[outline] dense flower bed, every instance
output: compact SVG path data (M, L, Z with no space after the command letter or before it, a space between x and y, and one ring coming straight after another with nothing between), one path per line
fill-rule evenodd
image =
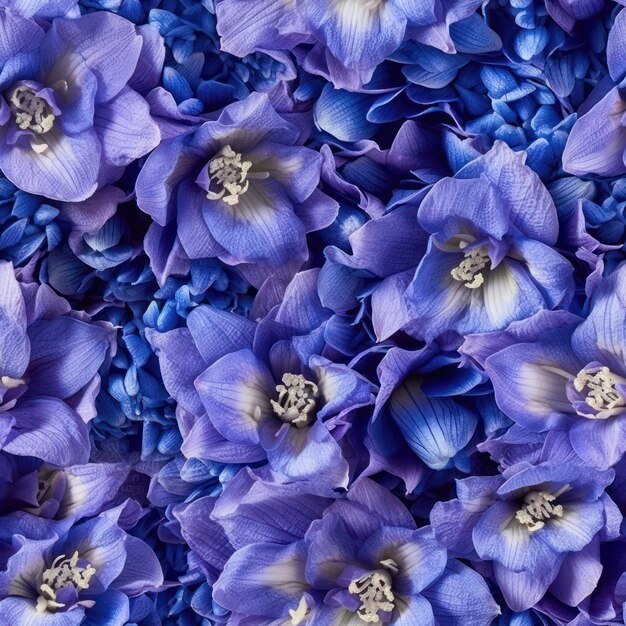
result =
M619 626L626 613L626 227L626 4L611 0L0 0L0 626L366 626Z

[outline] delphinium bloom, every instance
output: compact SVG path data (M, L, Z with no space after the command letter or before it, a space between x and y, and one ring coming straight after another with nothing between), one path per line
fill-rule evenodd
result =
M189 330L179 329L162 334L148 333L148 338L158 353L165 384L182 406L193 413L193 426L185 435L182 450L186 456L204 458L231 463L268 461L270 468L285 479L305 481L312 493L347 487L349 469L340 444L349 424L349 414L358 407L372 402L371 384L350 368L322 356L325 343L318 328L329 316L319 301L315 288L318 271L311 270L297 275L288 288L283 301L268 317L257 324L239 316L205 307L196 308L188 317Z
M128 474L129 466L122 463L91 463L61 468L35 461L25 461L1 452L0 463L4 480L0 489L0 504L3 523L8 525L10 517L32 527L36 524L32 516L46 520L56 520L64 523L99 514L106 503L112 501Z
M124 514L124 504L96 517L73 526L57 535L53 532L41 533L31 539L25 530L15 532L12 538L3 536L8 557L5 568L0 574L0 616L4 625L15 626L37 623L43 626L74 626L82 623L103 624L110 626L123 626L129 619L129 598L159 588L163 581L161 568L155 554L144 541L125 532L120 521Z
M253 93L246 100L227 106L215 121L207 121L194 131L165 141L150 155L136 182L137 204L155 220L145 239L145 247L161 284L170 274L187 272L190 259L217 257L229 265L241 265L242 270L249 273L251 282L260 284L270 274L280 270L292 276L308 257L306 233L330 225L337 213L338 205L318 189L321 165L320 154L301 145L301 129L277 113L267 95Z
M149 152L158 144L160 136L157 124L151 119L148 104L132 86L139 83L136 72L146 76L145 67L138 71L144 40L127 20L105 11L73 19L57 18L46 32L36 21L17 16L9 10L0 9L0 20L4 33L4 44L0 56L2 71L0 75L0 167L7 178L23 190L58 200L77 201L87 198L101 185L118 178L126 165Z
M30 283L17 283L11 263L1 262L0 267L0 283L2 287L0 361L0 405L3 409L0 424L0 445L4 451L21 456L35 456L47 462L61 466L87 462L89 454L88 428L86 423L96 415L94 401L100 385L98 370L113 349L114 327L105 323L91 323L87 315L72 312L68 303L57 295L48 287Z
M453 330L460 334L505 328L512 321L526 318L540 310L566 306L573 295L572 266L553 247L558 235L558 223L554 203L538 176L524 165L525 153L513 153L503 142L497 142L487 154L469 163L452 178L443 179L434 185L419 207L418 220L423 229L431 233L428 251L420 263L406 292L415 331L429 341L446 331Z
M371 79L376 67L398 48L405 38L414 39L450 53L455 53L455 45L450 32L450 26L472 16L481 3L476 0L462 2L426 0L418 3L405 0L322 0L312 3L301 0L280 4L273 0L264 0L251 4L241 0L222 0L215 5L223 49L241 58L257 50L290 50L301 43L305 45L300 55L302 66L306 71L329 78L336 87L357 90Z
M626 162L623 157L626 147L626 127L624 123L624 113L626 113L626 100L622 95L625 87L626 67L623 43L626 32L626 12L622 10L617 16L609 33L606 51L609 75L594 91L578 113L579 117L573 127L563 155L563 169L572 174L579 175L596 174L609 177L618 176L626 174Z
M436 503L431 514L431 520L437 539L456 556L491 562L495 579L509 607L517 611L522 611L535 605L549 591L566 605L577 606L593 591L602 570L599 555L600 542L617 538L622 517L614 502L603 491L615 479L613 470L599 471L568 463L552 464L545 462L535 466L522 462L495 476L475 476L457 482L458 499Z
M466 469L466 459L455 457L468 444L479 423L478 414L482 413L487 428L488 409L477 399L490 391L485 383L486 375L462 364L459 353L442 351L434 344L418 350L409 350L393 347L386 353L377 368L378 390L374 412L368 428L370 445L384 460L382 467L405 480L408 491L412 491L423 476L424 466L437 470L454 467L455 463ZM479 397L473 399L461 395Z
M359 626L365 623L401 624L463 624L469 626L487 626L500 611L482 578L468 567L447 557L446 550L436 542L431 527L418 528L405 506L383 487L367 479L356 482L345 497L333 502L297 492L290 493L286 486L264 484L264 496L251 505L247 503L242 486L250 489L249 479L241 480L237 478L225 493L212 514L237 547L214 586L214 598L234 613L230 623L260 626L283 625ZM265 539L260 543L255 530L260 531ZM243 497L246 503L240 508L237 500Z
M622 266L596 287L587 319L583 321L573 316L567 319L545 316L527 330L522 327L498 333L469 337L463 350L466 354L475 355L483 364L493 383L497 401L501 409L512 419L529 430L540 432L555 429L568 431L571 444L584 463L596 468L605 469L617 463L626 451L626 266Z

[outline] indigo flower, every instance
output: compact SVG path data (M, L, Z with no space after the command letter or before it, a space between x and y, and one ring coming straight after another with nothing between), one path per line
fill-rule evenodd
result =
M95 416L94 400L100 385L98 370L113 350L113 327L105 323L91 323L85 314L73 314L67 302L58 296L48 287L30 283L17 283L11 264L4 262L0 264L0 280L3 287L1 363L0 393L3 416L0 439L3 451L22 456L36 456L46 462L61 466L87 462L89 454L88 431L87 422Z
M251 275L251 282L261 283L267 275L282 266L293 275L308 257L306 233L330 225L337 213L337 204L318 189L321 165L321 155L299 144L299 130L276 112L267 96L255 93L244 101L232 104L224 110L216 121L208 121L192 132L166 141L148 158L136 181L137 204L155 220L145 239L145 246L161 285L170 274L186 272L190 259L217 257L229 265L241 265L243 273Z
M615 478L612 469L602 472L575 465L542 463L536 466L523 462L507 469L502 475L470 477L457 483L458 500L436 503L430 516L437 539L455 555L492 563L493 575L509 607L516 611L523 611L535 605L549 591L566 605L577 606L594 590L602 570L599 555L600 543L617 537L622 516L612 500L604 492L604 488Z
M475 0L461 4L450 1L438 2L429 0L418 4L403 0L377 1L344 0L337 2L326 0L310 3L299 0L277 6L276 0L262 0L252 5L241 0L220 0L216 5L217 27L222 39L222 47L233 55L243 57L257 50L291 50L300 44L312 47L298 55L303 69L309 72L327 77L336 87L357 90L371 79L377 66L400 46L405 38L413 39L451 53L456 52L449 26L472 17L481 3Z
M35 524L30 516L35 516L44 520L70 520L70 522L99 514L114 497L128 474L128 467L123 464L94 463L58 468L38 462L19 463L17 458L3 453L1 460L5 481L0 490L0 504L3 516L18 518L25 524Z
M123 511L123 506L76 525L60 535L49 533L32 538L19 534L13 535L9 545L10 553L5 570L0 573L0 615L5 624L15 626L37 621L43 625L58 626L74 626L85 622L123 626L129 619L129 598L151 590L157 590L164 581L157 558L145 542L126 533L118 524Z
M159 143L159 131L142 96L132 86L141 82L135 75L140 59L147 63L142 53L145 39L136 33L133 24L105 11L72 19L57 18L47 32L34 21L20 17L2 9L0 15L6 40L0 59L3 69L0 79L0 166L6 177L24 191L58 200L79 201L88 197L100 186L118 178L126 165L153 149Z
M487 408L461 396L479 395L489 393L485 375L470 367L461 367L459 354L440 351L436 345L429 345L421 349L413 351L392 347L384 356L377 368L377 377L380 382L373 416L368 430L372 447L384 460L380 462L386 470L403 478L409 492L414 490L423 476L423 467L417 459L432 469L440 470L454 466L457 454L468 444L479 423L478 413L488 414ZM457 463L463 467L463 462L459 459Z
M465 565L447 558L446 550L437 543L430 527L416 529L414 521L402 503L375 482L363 478L341 499L334 502L324 501L304 494L287 497L287 487L264 485L265 498L252 501L249 497L244 509L247 523L264 531L265 541L261 542L245 528L238 530L232 523L236 517L223 517L218 503L213 514L237 547L214 586L214 597L224 606L231 609L237 622L268 626L272 624L343 624L354 626L364 623L404 624L409 622L431 624L448 622L487 626L499 611L481 577ZM225 503L232 500L227 490L224 495ZM234 495L242 492L233 485ZM257 488L256 498L263 493Z
M622 96L626 74L626 67L622 46L623 39L626 33L626 12L621 11L617 16L609 35L606 49L609 76L592 92L571 131L563 157L563 170L576 175L596 174L608 177L618 176L626 173L626 163L623 157L626 140L626 128L621 120L626 109L626 101Z
M410 306L412 322L426 340L431 340L449 330L462 334L505 328L512 321L527 318L539 310L567 306L573 294L572 268L567 260L551 247L557 240L558 224L554 203L538 177L524 165L525 153L515 153L498 141L491 151L462 168L455 176L436 183L420 205L417 218L422 228L431 233L428 251L418 266L406 293Z
M312 270L297 275L286 292L284 301L258 324L238 316L206 307L197 307L188 317L188 329L178 329L162 334L151 332L146 335L159 356L165 384L179 404L179 421L183 410L193 414L193 425L186 435L181 449L186 456L231 463L268 461L272 470L291 480L306 481L313 492L322 492L347 486L349 469L339 442L349 426L349 413L357 407L371 403L372 396L369 383L350 368L321 356L325 342L318 328L328 317L311 285L315 285L317 272Z
M626 266L622 265L594 290L591 309L586 320L582 321L572 315L569 319L545 317L529 329L488 335L470 337L464 350L468 355L477 354L493 382L496 399L501 409L516 422L528 429L539 432L555 429L568 431L571 444L582 460L593 468L605 469L616 464L626 452L626 377L625 338Z

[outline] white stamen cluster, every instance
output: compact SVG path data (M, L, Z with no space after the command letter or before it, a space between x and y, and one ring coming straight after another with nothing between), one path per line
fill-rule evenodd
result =
M40 594L37 599L36 612L52 611L65 607L63 603L57 602L57 591L71 584L77 591L89 588L90 579L97 572L89 563L86 568L78 565L79 556L77 551L67 560L64 555L58 556L54 561L51 567L45 570L42 575L42 583L40 586Z
M599 411L610 410L618 406L622 406L626 405L626 399L617 391L615 386L618 381L617 377L610 371L608 367L601 367L597 372L591 373L581 369L573 383L574 387L579 393L586 390L586 403L594 409Z
M552 505L557 496L546 492L534 492L527 493L524 499L524 504L521 509L517 511L516 518L520 524L526 526L529 532L535 532L541 529L545 526L545 521L555 517L563 517L563 509L562 505Z
M274 412L281 420L298 428L302 428L311 424L315 416L316 400L318 396L318 388L316 384L306 379L300 374L285 373L282 378L283 384L275 386L278 393L278 400L272 400L271 404Z
M230 145L225 145L211 161L209 165L209 175L211 179L216 181L217 184L222 186L221 192L215 193L210 191L206 193L208 199L216 200L221 199L230 206L236 205L239 201L239 197L247 191L249 187L249 181L246 180L248 172L252 165L251 161L242 161L242 154L235 152Z
M52 113L46 100L35 95L35 91L32 88L22 85L15 88L12 92L9 99L9 105L16 122L20 129L25 130L30 130L37 134L43 134L49 131L53 128L55 117Z
M358 595L361 605L357 611L358 618L367 623L378 623L382 620L379 615L379 611L390 613L395 609L395 598L392 588L392 575L398 572L397 565L391 558L381 562L382 568L351 582L348 588L349 593Z
M488 253L481 248L473 248L464 254L464 258L459 265L451 270L452 277L459 282L463 282L466 288L475 289L481 286L484 282L484 278L482 271L487 265L489 261ZM466 242L461 242L460 246L463 250L468 244Z

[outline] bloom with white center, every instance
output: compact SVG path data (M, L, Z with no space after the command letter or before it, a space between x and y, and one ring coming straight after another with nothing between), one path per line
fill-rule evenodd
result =
M155 220L144 242L160 284L172 273L186 273L192 259L218 258L230 265L240 265L245 277L257 286L278 270L284 275L294 274L309 256L306 233L328 226L337 215L338 204L319 190L322 159L319 153L301 145L300 130L276 111L267 96L256 92L246 99L227 106L216 120L206 122L187 134L164 141L148 158L137 179L136 188L138 206ZM170 229L176 230L176 243L166 234Z
M8 10L0 9L0 29L4 34L5 44L0 52L0 65L3 69L0 85L0 168L8 179L22 190L62 201L81 201L92 195L98 187L118 179L126 165L149 152L159 143L160 133L142 96L133 88L135 71L141 59L143 76L150 75L149 66L159 63L156 55L143 55L144 38L128 20L109 12L96 12L73 19L56 18L46 30L37 21L21 17ZM157 77L161 67L153 67Z
M503 329L512 322L526 318L543 309L552 309L566 304L573 295L573 269L570 263L553 248L558 232L558 221L554 202L538 176L525 165L525 153L516 153L503 143L497 141L489 152L466 165L454 177L441 179L430 190L420 204L417 217L420 226L431 235L428 249L418 266L406 292L409 308L407 324L423 340L432 341L445 332L454 331L460 335Z
M0 624L37 624L41 626L77 626L82 623L90 622L112 626L122 626L129 621L129 598L150 591L156 591L163 582L163 575L156 555L144 541L129 535L117 525L117 520L123 513L123 506L72 526L50 522L49 529L42 525L34 526L40 538L31 539L15 533L6 566L0 575ZM3 520L9 534L17 522L6 516ZM27 526L18 520L21 530Z
M321 498L302 491L297 485L263 481L251 472L239 474L225 489L224 494L213 510L212 518L222 525L229 540L238 547L228 559L213 589L213 597L222 606L232 611L233 622L268 626L278 624L289 626L399 624L432 624L447 623L489 626L499 611L486 584L476 572L447 556L446 550L437 542L430 527L416 528L415 520L402 503L382 486L366 478L356 481L342 497ZM186 532L203 539L200 527L193 528L193 520L199 519L198 512L184 520ZM285 519L290 519L289 531L285 533ZM260 533L268 539L259 542ZM247 524L256 531L248 532Z
M72 557L66 559L64 555L59 555L53 562L51 567L46 569L42 574L42 580L39 590L40 594L37 599L36 608L37 612L51 611L66 608L65 604L59 601L57 594L68 586L72 587L76 593L89 588L90 579L97 571L87 562L79 558L78 551L75 551Z
M567 431L570 444L576 453L586 464L603 470L618 463L626 452L626 356L624 349L626 342L626 266L622 266L598 285L591 300L591 308L586 320L564 312L547 312L535 317L522 341L514 341L514 336L504 332L479 335L467 339L462 351L482 364L492 380L496 401L503 412L520 425L532 432Z
M563 604L575 607L595 589L602 570L599 559L599 542L612 540L619 535L622 517L616 505L603 490L615 479L613 470L599 471L571 463L552 464L546 461L533 466L524 461L506 468L502 475L473 477L457 482L458 499L434 504L430 517L435 535L444 546L458 555L474 559L476 554L483 560L490 562L492 574L510 608L517 612L526 610L541 600L548 590Z

